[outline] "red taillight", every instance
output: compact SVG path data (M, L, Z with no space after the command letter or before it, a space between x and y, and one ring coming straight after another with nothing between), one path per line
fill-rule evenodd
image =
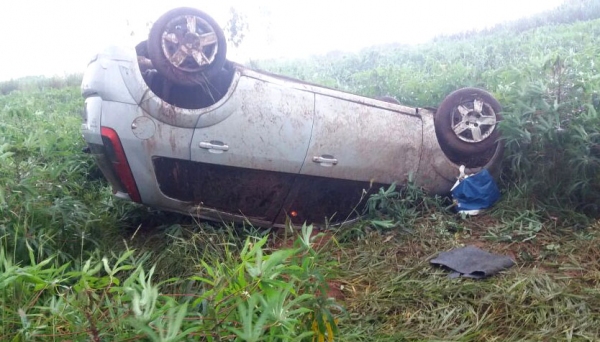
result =
M107 149L108 156L112 163L115 172L118 176L130 197L134 201L139 203L142 201L134 179L118 135L115 130L105 127L101 127L101 133L104 142L109 144L112 146L105 146Z

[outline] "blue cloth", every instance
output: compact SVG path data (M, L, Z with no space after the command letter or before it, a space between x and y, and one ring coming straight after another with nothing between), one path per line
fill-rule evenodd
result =
M472 210L485 209L491 207L500 197L500 192L493 178L487 169L484 169L476 174L466 178L457 185L452 191L452 197L458 201L458 210Z

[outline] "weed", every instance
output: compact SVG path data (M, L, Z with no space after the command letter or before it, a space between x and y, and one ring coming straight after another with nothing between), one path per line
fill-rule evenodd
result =
M413 180L409 178L408 183L398 188L395 182L386 189L380 188L378 192L369 197L366 204L365 211L369 218L370 225L377 229L384 229L399 228L406 231L410 231L419 217L430 214L433 211L442 210L442 199L439 197L429 197L424 190L415 184Z

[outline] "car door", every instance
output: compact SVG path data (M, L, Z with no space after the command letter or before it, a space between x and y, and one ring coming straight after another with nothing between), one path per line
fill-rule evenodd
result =
M340 222L355 217L369 194L384 185L406 180L409 174L418 171L422 141L422 122L415 109L342 93L340 97L317 94L315 98L315 121L310 144L307 155L299 176L296 180L290 195L276 221L282 223L288 214L294 223L322 223L327 220L332 223Z
M190 164L184 167L189 186L186 195L194 202L207 209L213 209L219 212L239 215L264 224L273 222L289 192L294 179L298 174L305 159L309 144L314 117L314 94L310 92L294 89L282 82L274 82L268 77L255 73L255 77L241 76L235 89L227 102L215 110L200 117L192 139Z

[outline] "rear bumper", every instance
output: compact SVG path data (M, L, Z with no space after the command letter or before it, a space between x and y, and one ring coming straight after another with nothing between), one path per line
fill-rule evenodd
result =
M112 129L101 126L104 103L104 99L93 88L89 88L84 94L85 98L84 112L82 120L81 131L82 136L87 145L87 152L91 154L95 160L96 164L106 179L111 185L114 193L117 197L138 202L142 202L130 169L119 138L117 133ZM94 74L96 71L93 67L90 73Z

